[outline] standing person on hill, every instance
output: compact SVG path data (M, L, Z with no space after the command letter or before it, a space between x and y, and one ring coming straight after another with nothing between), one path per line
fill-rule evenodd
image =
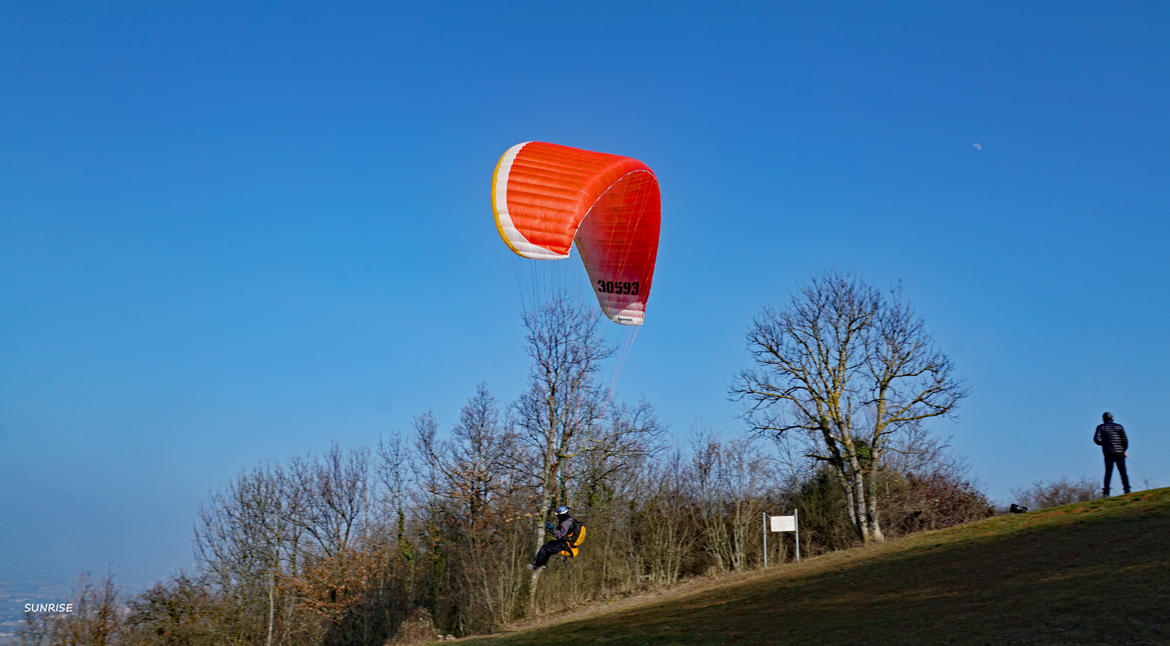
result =
M533 563L528 565L529 569L536 570L542 569L550 558L558 553L565 552L575 554L571 547L576 541L580 532L580 525L570 514L570 509L566 506L560 506L555 511L558 524L546 523L546 529L551 532L554 538L543 545L538 552Z
M1123 427L1113 421L1113 416L1109 411L1102 414L1103 423L1097 426L1093 439L1094 443L1102 447L1105 464L1105 471L1103 493L1105 497L1109 496L1112 473L1114 464L1116 464L1122 482L1124 493L1128 494L1131 490L1127 474L1125 461L1128 456L1128 440Z

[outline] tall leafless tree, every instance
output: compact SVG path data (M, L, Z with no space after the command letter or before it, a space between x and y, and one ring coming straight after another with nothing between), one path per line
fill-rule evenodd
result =
M298 522L295 516L296 496L283 485L287 482L279 466L266 466L243 473L224 490L213 494L209 503L200 507L195 539L196 559L220 592L235 596L239 602L241 639L256 639L258 629L264 632L264 643L271 644L274 638L277 583L282 560L290 557L291 538ZM252 626L259 613L252 610L263 606L263 627Z
M781 309L767 308L751 323L746 340L755 365L741 372L731 390L732 397L746 403L745 417L756 432L781 436L795 432L804 440L807 456L830 465L846 496L849 518L862 542L883 541L873 477L892 436L914 429L925 419L953 414L966 390L953 373L952 361L935 346L923 323L897 289L885 294L853 275L832 271L816 277L793 294Z
M636 573L658 584L673 584L680 578L688 561L694 557L698 545L702 544L701 531L692 520L692 512L698 505L681 453L677 449L663 459L651 462L640 475L640 494L630 500L632 511L630 539L628 547L638 566Z
M667 428L658 420L654 407L648 401L642 400L632 406L617 402L610 402L602 419L588 429L580 448L580 459L568 470L570 478L577 480L583 503L592 506L612 502L614 487L613 480L621 473L641 467L664 449L663 438Z
M432 545L445 545L450 554L459 556L448 561L443 573L451 583L450 594L460 609L460 628L492 626L513 618L512 612L524 588L521 552L527 552L526 511L531 496L516 467L523 452L512 429L500 422L496 400L482 383L460 411L459 419L447 439L439 439L437 423L430 416L415 424L416 444L424 468L421 480L432 498L431 507L434 517L442 520L431 525Z
M570 462L582 448L582 441L602 415L604 402L595 378L604 360L614 352L601 336L598 317L592 309L575 304L559 294L538 309L525 312L526 344L531 363L528 388L515 403L514 418L522 438L529 444L534 461L531 467L535 488L535 503L533 511L533 553L544 540L544 522L547 513L557 500L564 501ZM532 574L530 606L534 604L537 575Z
M702 545L715 566L721 570L743 570L748 566L749 554L754 555L759 518L764 509L764 491L770 475L769 462L761 452L754 437L745 435L723 443L713 430L706 430L704 434L695 437L695 444L688 474L691 480L690 486L697 498L698 505L694 509L696 525L702 528Z
M419 427L417 443L424 459L434 471L436 494L457 502L470 526L482 525L484 514L496 498L511 487L512 464L515 460L518 449L515 434L500 423L496 400L482 383L461 410L458 424L452 430L452 438L446 442L437 439L434 425Z
M314 540L324 555L334 556L348 549L368 524L369 498L370 453L367 447L344 450L334 442L325 455L293 460L292 476L302 490L300 494L307 502L304 517L300 519L303 528Z

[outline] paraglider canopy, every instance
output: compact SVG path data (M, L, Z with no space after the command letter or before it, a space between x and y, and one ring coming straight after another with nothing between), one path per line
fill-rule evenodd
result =
M492 180L492 205L498 232L511 250L529 259L552 260L567 258L575 241L601 308L610 319L624 325L642 325L657 253L660 224L660 195L656 176L644 163L632 158L539 142L526 142L513 146L499 159Z

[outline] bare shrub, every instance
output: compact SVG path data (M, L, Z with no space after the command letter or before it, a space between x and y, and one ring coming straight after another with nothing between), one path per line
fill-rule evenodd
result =
M428 643L436 640L439 636L436 630L430 613L424 608L415 608L407 619L401 623L396 632L392 637L385 641L384 646L413 646Z
M131 631L127 641L140 646L179 644L186 646L212 646L223 642L223 636L218 634L216 624L217 604L205 581L180 574L167 581L157 583L130 601L131 614L128 619Z
M76 609L71 612L55 614L41 614L29 613L28 618L17 634L21 644L82 645L103 646L120 643L127 630L126 611L112 573L95 581L87 572L80 576L72 597L75 601Z
M1098 497L1099 491L1098 485L1087 477L1076 481L1066 477L1048 482L1039 481L1024 489L1012 491L1017 503L1032 509L1041 509L1092 500Z
M888 528L892 536L903 536L914 532L944 528L984 518L993 514L993 510L987 498L971 481L948 469L937 469L922 473L909 473L887 472L882 475L886 490L882 497L886 510Z

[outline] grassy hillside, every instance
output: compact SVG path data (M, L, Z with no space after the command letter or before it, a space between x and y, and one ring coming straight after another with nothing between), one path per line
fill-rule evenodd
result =
M504 646L547 644L850 644L1170 644L1170 488L1022 514L999 517L960 527L923 534L871 548L861 548L727 578L703 589L611 612L594 609L558 623L491 637L462 640L466 644Z

